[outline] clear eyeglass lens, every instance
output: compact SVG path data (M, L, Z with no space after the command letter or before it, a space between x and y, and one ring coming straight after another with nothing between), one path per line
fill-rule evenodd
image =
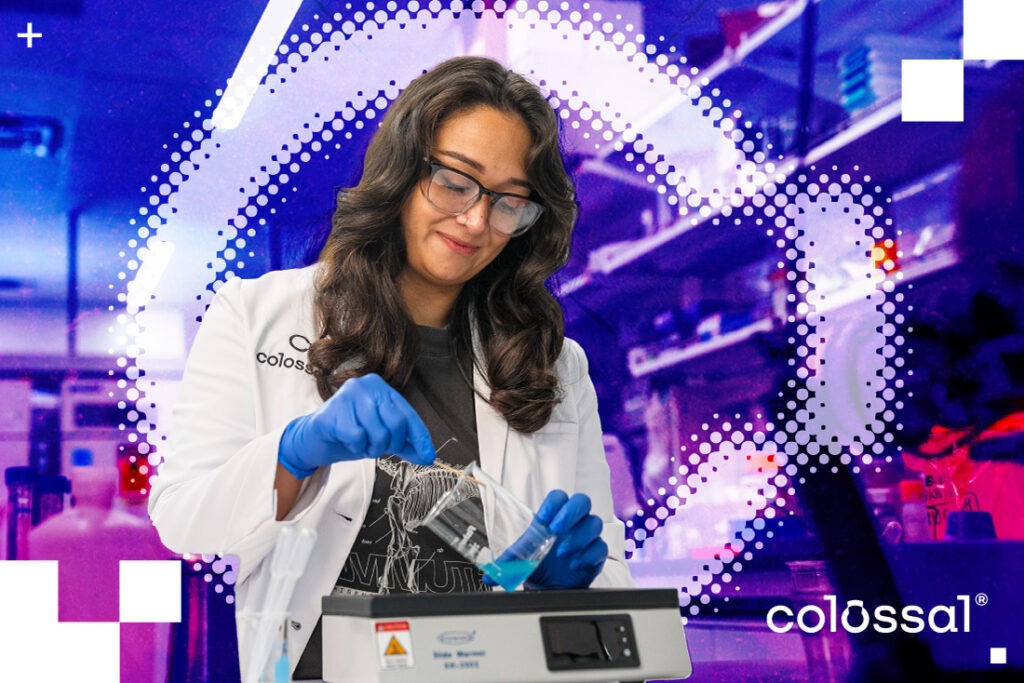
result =
M440 210L456 214L466 211L475 203L480 195L480 186L469 178L445 169L438 169L433 174L428 191L428 198Z
M531 201L506 196L500 198L492 207L490 215L490 224L497 230L505 234L512 234L519 230L532 224L535 216L533 210L534 206Z

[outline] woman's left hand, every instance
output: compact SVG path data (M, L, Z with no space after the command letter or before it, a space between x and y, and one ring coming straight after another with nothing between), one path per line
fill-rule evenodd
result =
M600 573L608 556L608 547L601 537L604 524L598 516L590 514L591 502L587 495L578 493L570 497L562 490L555 489L548 494L536 514L537 519L548 526L556 535L556 540L551 550L525 583L526 588L535 590L554 589L575 589L588 587Z

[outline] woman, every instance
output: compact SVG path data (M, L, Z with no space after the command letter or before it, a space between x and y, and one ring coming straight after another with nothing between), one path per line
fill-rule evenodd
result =
M242 560L237 585L237 609L258 609L269 587L268 557L282 523L314 528L319 540L290 606L292 652L304 652L295 677L318 678L320 596L337 592L484 590L480 575L427 531L405 531L443 491L448 474L430 465L435 457L459 469L476 460L553 528L558 544L526 582L530 589L631 585L623 554L624 527L614 518L594 390L581 347L564 337L561 310L544 283L567 259L575 210L573 190L560 158L556 115L534 85L488 58L451 59L413 81L394 102L367 151L360 185L340 195L329 238L317 266L225 283L212 303L192 347L175 411L169 452L153 487L150 512L163 540L174 551L236 554Z

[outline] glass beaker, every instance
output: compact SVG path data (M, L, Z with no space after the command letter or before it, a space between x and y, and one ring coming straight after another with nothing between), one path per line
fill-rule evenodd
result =
M546 525L536 520L533 512L481 469L478 464L472 463L460 474L453 487L443 494L421 523L432 531L507 591L513 591L525 581L543 559L553 544L555 536Z

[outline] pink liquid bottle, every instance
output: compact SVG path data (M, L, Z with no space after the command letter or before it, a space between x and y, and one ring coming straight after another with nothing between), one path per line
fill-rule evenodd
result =
M59 620L63 622L118 622L120 613L119 590L119 560L166 560L174 558L162 545L152 523L115 507L119 476L117 468L92 466L92 451L80 449L73 453L71 474L73 506L50 518L31 531L28 536L28 553L31 560L58 560L59 602ZM120 679L122 683L164 683L167 675L170 624L132 624L120 625Z

